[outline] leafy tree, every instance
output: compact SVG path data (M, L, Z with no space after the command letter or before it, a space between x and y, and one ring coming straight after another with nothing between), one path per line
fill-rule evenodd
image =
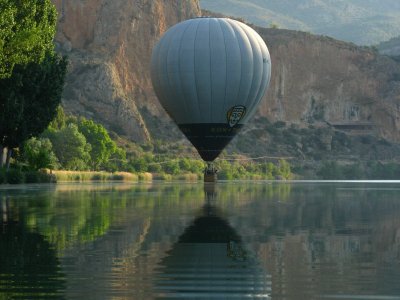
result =
M53 150L62 166L67 169L72 170L83 170L88 168L86 162L90 161L90 156L91 146L86 140L85 136L79 132L77 125L73 124L70 124L59 131L55 130L50 130L46 131L43 135L44 137L48 137L53 145Z
M158 163L152 163L148 165L148 171L154 173L161 173L162 171L162 166Z
M65 127L67 118L61 105L59 105L56 110L56 114L54 118L50 123L48 127L55 130L59 130Z
M24 142L23 152L24 157L28 163L31 168L37 170L43 168L47 168L54 169L57 165L57 158L52 150L52 144L48 138L38 139L34 137Z
M66 59L52 53L47 53L45 59L39 64L35 63L31 63L25 66L15 66L13 73L11 77L0 80L0 145L11 149L19 146L26 140L43 132L54 117L55 117L57 108L60 104L66 71L67 63Z
M170 160L166 162L163 166L164 171L168 174L176 175L180 172L180 168L178 160L174 159L175 160Z
M110 157L107 162L103 164L103 167L108 171L114 172L120 170L126 170L126 152L124 149L120 148L116 148L116 150Z
M190 162L190 166L189 171L193 173L199 174L203 173L205 166L204 162L200 160L191 160Z
M343 178L342 170L341 169L337 162L333 161L326 161L328 162L324 162L320 169L318 170L317 175L321 177L323 179L339 179Z
M57 19L57 12L50 0L0 0L0 79L10 77L15 65L25 65L31 62L39 63L43 60L45 53L54 48L53 43Z
M85 136L86 140L91 146L90 157L91 155L90 163L92 168L96 170L99 169L100 165L105 164L111 156L111 155L115 153L117 149L117 145L110 137L107 131L103 126L85 118L81 118L78 123L78 128L81 133Z
M57 108L60 104L67 64L66 59L58 57L57 55L48 53L44 61L40 64L33 63L24 67L20 66L16 66L12 76L6 79L0 80L0 141L3 145L15 147L22 143L26 139L39 134L43 131L54 118L57 112Z
M291 171L289 163L285 160L281 159L278 164L278 172L277 172L280 177L282 177L282 179L290 179L291 177Z
M148 170L148 164L145 158L143 157L139 157L134 159L130 163L134 170L134 171L139 172L147 172Z

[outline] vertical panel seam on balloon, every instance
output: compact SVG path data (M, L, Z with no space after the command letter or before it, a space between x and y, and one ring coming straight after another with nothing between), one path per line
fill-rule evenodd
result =
M235 35L239 50L240 56L239 54L240 60L240 72L241 74L243 70L242 63L242 49L240 45L239 39L237 35L237 33L234 26L231 25L233 31ZM238 98L240 94L242 87L241 88L242 82L242 76L240 76L239 87L234 104L235 105L239 104L238 103ZM235 22L237 21L233 21L231 22ZM234 23L235 25L237 24L235 23Z
M255 80L254 82L256 68L254 66L256 65L254 52L259 51L262 59L263 57L261 46L258 39L252 36L252 32L247 30L245 27L244 31L246 35L249 40L251 46L253 57L253 64L252 81L246 103L250 103L250 107L254 107L255 108L249 110L247 113L251 113L255 109L257 109L257 106L251 104L255 104L260 102L260 99L257 100L258 91L260 87L257 88L257 90L252 99L249 99L250 94L251 96L251 91L256 88L255 85ZM264 65L262 65L261 75L263 73ZM257 49L253 49L253 45L257 47ZM261 77L260 83L262 83L262 79ZM262 84L258 85L262 87Z
M271 77L271 69L268 70L268 68L263 62L263 75L259 90L257 94L257 97L260 98L259 101L260 102L264 96ZM266 44L263 38L259 37L257 39L261 49L263 49L263 47L262 43L265 44ZM266 60L269 56L269 59L270 59L268 48L266 50L268 51L265 53L269 55L266 57ZM262 55L264 55L263 51L262 50ZM271 63L270 60L269 61L269 65ZM269 77L267 79L267 81L265 77Z
M168 115L172 118L170 114L169 109L167 109L169 105L169 100L168 102L169 96L169 92L167 86L167 79L166 81L167 73L167 58L164 53L164 47L165 49L168 42L168 46L170 41L166 39L169 38L168 31L161 39L159 43L160 43L160 48L159 51L157 66L161 66L162 65L159 77L159 85L167 89L167 95L165 95L164 91L159 93L162 95L163 102L165 103L165 107L164 107ZM162 56L166 57L165 58L165 62L166 63L162 64ZM166 41L161 43L161 40L165 40Z
M162 52L162 48L161 39L159 43L157 46L158 47L157 52L157 59L156 64L158 70L160 67L161 58ZM162 85L162 72L161 74L162 68L161 71L157 71L158 86L158 90L160 90ZM164 93L159 92L160 96L161 96L160 99L162 99L165 103L165 96L162 94Z
M171 86L171 79L169 75L171 73L169 72L170 68L168 68L169 56L169 55L171 51L171 44L173 44L174 36L170 39L170 41L168 46L167 59L167 69L168 87L169 87L168 89L170 93L171 96L172 94L171 100L172 98L173 108L176 112L177 111L176 108L177 92L176 85L175 86ZM174 117L178 116L178 120L179 120L181 115L178 113L179 114ZM173 77L174 77L173 73L172 76ZM182 26L181 24L180 26Z
M210 123L214 122L213 121L213 99L212 83L213 81L213 74L211 70L212 69L211 62L212 58L211 41L211 31L210 22L211 18L208 18L208 26L209 44L209 54L210 52L209 59L209 65L210 83L210 100L209 104L210 108Z
M223 38L225 53L225 91L223 103L223 108L227 107L226 106L227 88L228 76L227 72L228 73L227 67L228 63L227 52L225 36L224 31L222 28L222 24L221 26L222 21L220 22L218 22L218 23L220 27ZM225 20L224 18L224 22L226 22Z
M179 45L178 54L178 73L180 88L180 93L183 99L183 103L185 112L185 116L188 116L189 114L188 108L187 107L186 98L182 88L182 80L181 63L181 59L180 61L181 55L182 41L184 36L186 32L190 27L190 23L185 29L182 34ZM186 119L185 122L186 124Z
M196 98L198 110L201 115L201 109L199 101L199 97L197 83L196 66L196 42L198 31L200 26L200 22L198 22L198 25L196 29L194 40L194 48L193 46L194 51L193 62L194 66L193 71L194 69L194 78L196 93ZM200 115L200 118L195 121L197 121L202 118L201 117Z
M170 80L168 72L168 57L170 49L170 46L172 42L173 37L170 37L169 41L168 39L168 44L166 56L165 63L165 72L167 87L168 87L167 89L168 93L167 98L170 99L172 98L171 95ZM169 109L171 109L171 105L170 101L167 101ZM174 120L174 118L172 118L171 113L170 111L167 111L168 115Z
M248 41L250 45L252 58L252 67L253 71L251 74L251 79L250 81L251 83L247 92L247 93L246 97L243 97L244 101L243 100L243 104L247 109L248 99L248 98L250 94L253 83L254 73L254 57L253 48L250 39L247 34L246 30L244 30L241 26L237 26L243 31L245 37Z
M258 103L259 102L261 102L262 98L263 97L264 97L268 84L269 84L270 76L267 65L263 63L263 76L257 96L259 99ZM264 40L261 37L257 39L257 41L261 49L263 49L261 42L265 44L266 44ZM266 74L265 76L267 79L267 81L264 77L264 74ZM262 50L261 51L262 55L264 55ZM267 50L268 52L268 47Z

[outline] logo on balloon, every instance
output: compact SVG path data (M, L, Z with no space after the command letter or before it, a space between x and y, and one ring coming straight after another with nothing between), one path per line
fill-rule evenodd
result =
M241 105L237 105L229 109L227 113L227 120L230 127L234 127L244 116L246 113L246 107Z

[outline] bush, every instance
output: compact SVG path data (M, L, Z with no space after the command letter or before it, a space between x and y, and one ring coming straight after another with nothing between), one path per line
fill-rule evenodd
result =
M0 184L5 183L6 181L6 176L5 171L4 169L0 169Z
M154 180L161 180L168 181L172 180L172 175L164 173L157 173L159 174L154 174L153 179Z
M41 172L30 171L25 173L25 183L49 183L56 182L55 177L53 174L42 172Z
M19 184L24 182L25 177L23 172L19 169L11 169L6 172L6 182L10 184Z
M163 166L164 171L168 174L175 175L179 174L180 170L179 163L177 160L169 160L171 161L167 161Z
M130 181L138 181L139 178L138 175L132 173L126 172L117 172L112 175L112 180Z
M151 181L153 178L152 174L147 172L143 172L145 173L139 173L138 176L139 180L144 181Z
M148 171L154 173L159 173L163 170L162 169L161 165L156 163L151 163L153 164L149 164L148 167Z
M52 145L49 139L45 138L39 139L33 137L24 143L23 149L24 157L27 162L32 169L37 170L43 168L53 168L57 167L57 159L52 149Z
M176 176L175 179L179 180L190 181L195 181L199 180L199 175L194 173L184 173L186 174L181 174Z
M26 172L25 175L25 182L28 183L36 183L40 182L39 173L37 172L32 171L30 172Z
M329 162L325 162L317 172L317 175L321 178L327 180L338 179L342 179L343 177L342 171L339 165L334 161L327 161Z

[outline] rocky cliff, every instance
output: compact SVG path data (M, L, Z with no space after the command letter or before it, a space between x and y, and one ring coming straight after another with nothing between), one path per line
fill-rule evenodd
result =
M59 13L58 31L56 38L57 49L62 53L68 55L70 62L70 68L63 97L63 105L68 112L93 118L104 124L109 128L135 141L144 142L151 138L146 121L143 116L145 113L160 116L168 120L158 103L153 92L149 72L149 67L152 48L161 35L171 26L185 19L201 15L197 0L134 0L126 1L104 0L53 0Z
M388 57L379 55L374 49L360 47L326 37L312 35L307 33L284 30L256 28L268 44L272 58L273 74L270 87L259 111L260 115L266 116L273 120L278 120L305 125L312 123L328 123L337 127L370 128L381 137L394 141L400 141L400 64Z
M63 104L67 111L96 119L111 129L135 141L142 142L165 136L183 137L174 131L170 120L160 107L152 89L149 72L151 50L158 39L169 27L182 20L201 15L198 0L137 0L125 1L103 0L53 0L59 12L59 23L56 41L59 51L69 56L71 64L63 99ZM371 49L359 47L329 38L296 31L256 28L269 46L273 67L271 84L258 112L258 117L266 117L270 120L294 123L301 128L309 125L332 128L336 126L366 128L376 135L395 142L400 142L400 65L390 58L381 56ZM255 126L256 119L247 128Z

